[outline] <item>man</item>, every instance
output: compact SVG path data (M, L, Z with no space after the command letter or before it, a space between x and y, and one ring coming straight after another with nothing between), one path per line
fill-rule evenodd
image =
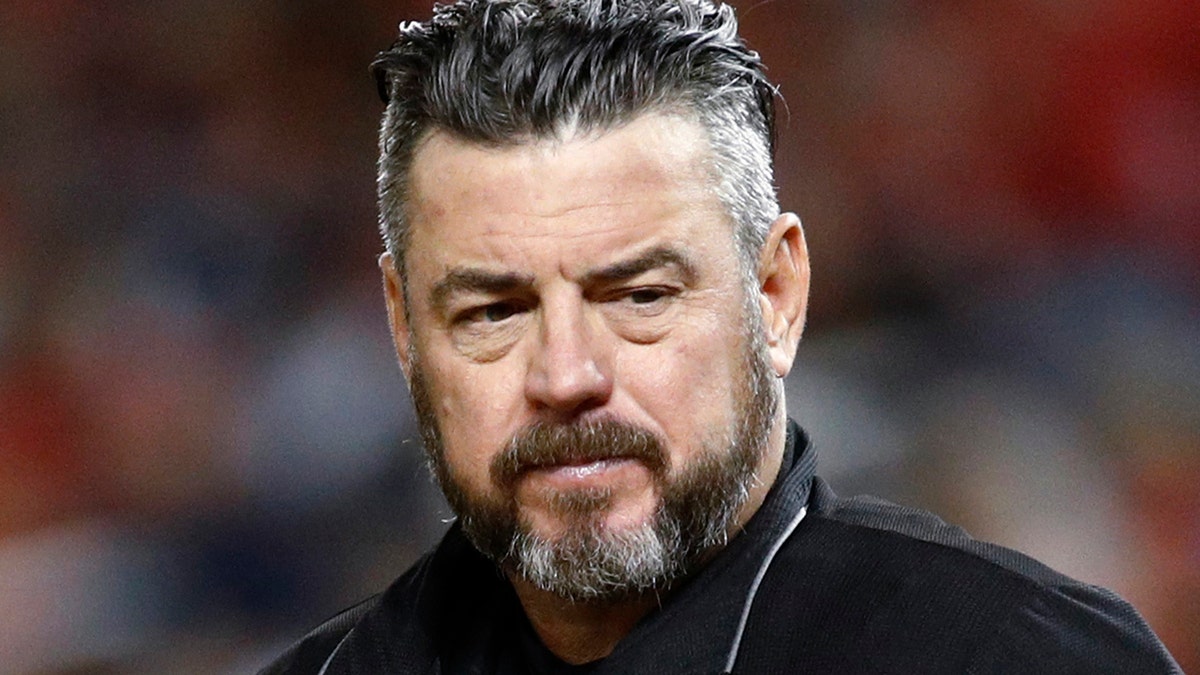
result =
M790 370L803 327L809 282L808 254L798 218L778 210L772 185L773 88L739 37L731 8L704 0L463 0L437 9L431 22L401 24L400 39L373 64L387 109L381 131L378 190L387 251L380 260L397 353L411 390L433 471L458 518L440 545L386 591L321 625L264 672L293 673L1178 672L1170 657L1133 609L1108 592L1070 580L1015 552L972 540L928 514L872 501L838 499L813 473L815 458L803 432L786 418L781 380Z

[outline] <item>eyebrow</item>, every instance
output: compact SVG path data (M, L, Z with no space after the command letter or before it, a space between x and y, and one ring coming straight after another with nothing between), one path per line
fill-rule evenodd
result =
M476 268L460 267L452 269L434 285L431 291L431 303L436 312L444 312L452 296L458 293L503 294L530 288L534 285L534 276L511 272L498 273ZM692 284L697 275L697 268L684 252L676 248L664 245L654 247L630 259L617 262L584 274L580 282L584 285L608 284L627 280L649 271L667 267L675 267L680 271L685 283Z
M676 267L683 276L683 281L690 285L698 275L696 266L683 251L671 246L662 245L651 248L631 259L620 261L596 270L589 271L583 276L582 283L586 285L612 283L627 280L649 271L667 267Z
M497 273L475 268L456 268L451 270L432 287L431 294L431 303L436 311L443 312L454 294L459 293L500 294L531 287L534 280L532 276L513 273Z

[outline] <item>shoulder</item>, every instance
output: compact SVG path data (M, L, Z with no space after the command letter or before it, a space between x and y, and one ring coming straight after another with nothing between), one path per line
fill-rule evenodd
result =
M381 604L385 602L389 605L389 614L393 617L411 615L416 603L418 591L428 567L430 555L426 555L392 584L386 592L377 594L339 612L306 634L268 665L259 671L258 675L316 675L354 628L379 609Z
M846 672L1179 672L1162 646L1136 611L1113 593L1069 578L1016 551L973 539L967 533L922 510L903 507L872 498L839 499L817 478L806 518L780 552L763 583L762 607L755 603L758 629L774 635L820 635L819 645L798 641L798 655L812 666Z
M338 613L311 631L291 646L271 663L259 671L259 675L270 675L318 673L327 659L360 619L378 604L380 595L376 595Z

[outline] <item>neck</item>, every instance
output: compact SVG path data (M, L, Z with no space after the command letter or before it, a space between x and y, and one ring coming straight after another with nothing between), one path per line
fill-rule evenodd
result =
M669 589L598 602L573 602L536 587L517 574L510 571L507 575L532 626L544 645L559 658L568 663L578 665L606 657L643 617L660 606ZM761 506L780 470L786 438L786 418L780 413L781 420L773 426L766 451L747 499L728 535L732 538ZM714 549L705 556L706 561L719 553L719 549Z
M583 664L608 656L641 618L660 605L659 595L653 592L604 602L573 602L533 586L516 574L508 574L514 589L531 624L543 644L560 659L571 664Z

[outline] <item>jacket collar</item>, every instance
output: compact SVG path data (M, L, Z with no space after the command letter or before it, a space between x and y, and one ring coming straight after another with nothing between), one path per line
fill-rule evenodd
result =
M617 673L662 673L662 664L671 664L670 671L682 673L724 673L727 660L737 641L743 611L761 564L768 560L774 543L787 535L797 516L807 504L816 458L806 434L793 422L789 420L785 457L780 473L763 504L738 535L701 571L673 594L661 610L647 617L625 638L605 661L616 667L603 671Z
M784 462L775 483L758 511L726 547L691 579L673 591L661 609L644 618L604 661L595 673L651 673L659 675L667 663L671 673L722 673L739 637L742 615L761 567L767 563L778 540L786 537L807 505L817 458L805 431L789 419ZM434 552L388 589L375 609L367 614L344 639L323 670L328 675L430 674L444 671L438 654L458 654L474 645L482 645L511 618L505 613L515 600L513 591L498 569L475 550L455 523Z

